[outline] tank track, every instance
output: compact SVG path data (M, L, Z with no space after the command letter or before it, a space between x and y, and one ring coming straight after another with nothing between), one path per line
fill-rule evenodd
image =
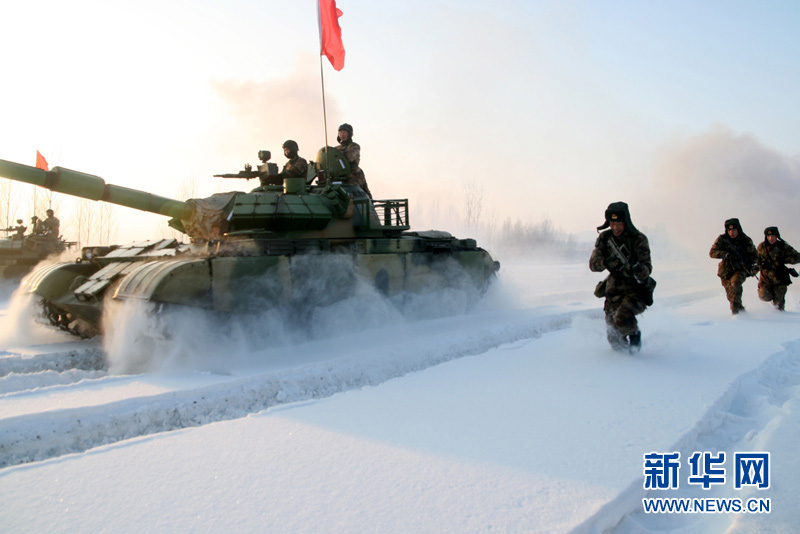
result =
M42 317L51 325L56 327L81 339L92 337L81 331L77 326L78 320L73 314L63 311L44 298L41 302L42 308Z

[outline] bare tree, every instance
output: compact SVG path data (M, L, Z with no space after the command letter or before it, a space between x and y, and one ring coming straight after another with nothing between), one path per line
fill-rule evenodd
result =
M464 222L467 228L471 229L476 227L480 220L483 207L484 197L484 189L482 184L480 184L473 179L469 179L463 184L465 198L464 209Z
M64 196L49 190L45 190L35 186L24 184L19 184L3 179L0 183L0 224L9 227L12 220L20 217L28 226L30 219L28 215L20 214L20 210L30 210L30 216L35 215L43 220L47 209L52 209L57 213L64 199ZM20 201L30 193L29 201ZM29 228L30 232L35 229ZM27 203L27 208L23 205Z
M44 219L46 211L50 209L57 213L60 208L64 198L63 196L51 190L33 186L33 194L31 198L31 203L32 215L35 215L41 219Z
M77 240L80 247L92 244L100 244L95 242L97 229L96 218L97 203L86 199L79 199L76 204L75 210L73 214L73 224L77 231Z
M117 207L112 204L84 199L78 199L71 220L72 226L76 229L78 246L106 245L111 244L117 237L119 225L119 217Z
M119 218L116 206L103 202L97 204L98 211L97 224L97 233L100 244L107 245L116 239L119 226Z
M2 179L0 182L0 223L6 228L11 227L11 222L20 216L17 212L19 205L19 199L20 189L12 180Z

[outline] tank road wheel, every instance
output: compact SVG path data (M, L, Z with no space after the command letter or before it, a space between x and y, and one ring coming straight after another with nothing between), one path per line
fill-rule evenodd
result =
M65 312L46 300L42 300L43 311L42 316L52 325L75 336L85 339L96 334L89 329L71 313Z

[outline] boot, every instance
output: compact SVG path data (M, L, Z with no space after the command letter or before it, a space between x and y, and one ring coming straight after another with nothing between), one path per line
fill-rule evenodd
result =
M612 349L619 351L625 350L627 344L625 339L617 329L612 326L607 326L607 339Z
M632 353L636 353L640 351L641 347L641 332L638 330L635 331L628 336L629 344L629 351Z

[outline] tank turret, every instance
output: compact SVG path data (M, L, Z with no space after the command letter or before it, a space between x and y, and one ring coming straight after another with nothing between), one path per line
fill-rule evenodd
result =
M14 228L0 230L5 231L13 230L16 234L5 237L0 237L0 279L19 280L33 269L39 263L50 256L59 254L75 246L75 242L63 240L62 236L34 234L24 234L26 227L21 225Z
M410 232L407 199L373 200L361 188L338 181L351 170L341 151L325 146L309 166L308 176L283 179L283 185L262 185L249 192L222 193L203 199L176 200L110 184L98 176L58 167L48 171L0 159L0 176L82 198L116 204L169 217L169 225L191 237L189 244L169 239L99 247L85 247L77 261L39 266L22 281L22 289L38 297L51 324L78 335L92 335L100 331L104 299L153 302L161 309L175 305L219 311L226 314L302 302L304 306L320 306L346 296L354 288L356 276L370 282L388 298L404 292L425 292L464 283L483 290L500 267L473 239L458 239L443 231ZM298 299L298 291L321 274L309 269L302 258L310 255L338 266L333 272L345 265L352 276L340 277L309 299ZM249 179L278 174L277 166L268 162L269 153L261 150L257 171L248 165L237 173L216 175L224 178ZM454 276L454 266L462 275Z
M176 200L129 188L108 184L101 177L56 166L49 171L0 159L0 176L49 189L56 192L96 201L102 201L171 217L168 225L193 238L208 240L222 234L259 236L279 234L296 238L324 237L315 232L326 230L325 237L378 237L387 232L397 232L408 229L407 200L371 201L358 187L337 185L335 181L350 167L341 153L329 147L320 150L307 178L292 178L284 180L283 186L262 186L249 193L239 192L217 194L204 199ZM235 174L220 174L216 177L253 179L265 173L277 174L277 166L270 164L269 170L252 171L250 167ZM323 182L315 187L309 184L317 177ZM345 219L346 224L332 224Z

